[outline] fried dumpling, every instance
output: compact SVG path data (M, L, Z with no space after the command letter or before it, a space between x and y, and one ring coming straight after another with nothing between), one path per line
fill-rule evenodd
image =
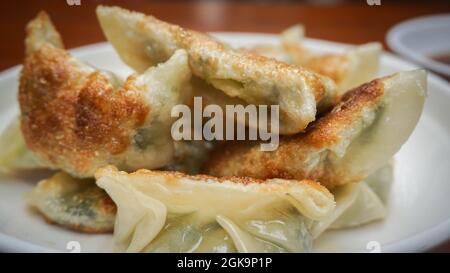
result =
M300 64L306 62L309 58L313 56L313 53L308 49L302 45L302 41L304 37L304 29L303 25L298 24L293 26L292 26L280 33L280 44L257 44L250 47L243 47L238 50L242 50L241 51L263 56L275 59L286 63L293 64Z
M263 181L254 179L233 177L220 179L204 175L190 176L174 172L140 170L134 173L119 172L115 167L110 166L99 169L96 173L97 185L105 190L117 206L117 215L114 231L115 246L117 251L138 252L288 252L309 251L311 244L309 228L314 221L325 217L334 209L334 198L326 189L316 182L275 179Z
M44 167L42 163L27 147L24 140L20 127L20 122L19 118L15 118L4 130L0 135L0 147L2 147L0 154L0 172L5 172L5 173L17 171L27 170L40 169Z
M382 48L380 43L367 43L369 44L360 45L341 54L326 54L314 56L309 59L302 65L320 74L325 75L331 78L336 82L339 95L343 95L348 90L366 82L374 79L377 75L381 50Z
M47 179L40 181L36 187L27 195L27 201L30 206L34 208L44 216L47 221L60 225L73 230L89 233L104 233L113 231L116 211L116 207L105 191L97 187L93 179L76 179L64 172L60 172Z
M146 70L142 75L130 75L124 83L110 72L98 70L79 61L61 48L59 44L47 38L59 37L46 14L41 12L27 27L27 53L20 79L19 98L21 113L21 127L26 144L46 166L62 170L79 177L91 177L97 168L109 164L113 164L125 170L135 170L139 168L159 168L173 161L173 141L170 134L171 118L170 113L173 106L191 100L189 80L191 76L186 52L182 50L172 51L173 55L164 63Z
M230 97L241 99L248 104L261 105L280 105L280 134L292 134L302 131L316 116L317 106L326 107L335 99L335 86L332 80L303 68L294 66L268 58L245 53L235 50L207 35L186 29L160 21L154 17L116 7L98 6L97 15L104 33L121 57L124 62L139 72L154 64L167 60L175 50L181 48L186 50L189 56L189 64L194 75L204 80Z
M243 50L255 54L273 58L288 63L304 67L309 69L315 72L329 77L335 81L340 95L352 88L371 80L375 78L378 72L380 55L382 47L380 43L370 43L358 46L343 53L316 54L302 45L302 41L304 37L304 28L300 25L295 25L280 33L281 42L277 45L258 45L251 48L244 48Z
M290 179L310 179L319 181L328 188L349 183L362 181L374 171L388 162L408 138L417 124L423 108L426 90L426 72L421 69L407 72L402 72L386 77L374 80L350 91L344 95L340 103L335 106L332 111L325 115L309 127L305 133L289 137L281 138L278 149L272 152L265 152L261 151L258 143L240 143L234 142L213 152L212 158L203 169L205 173L216 176L246 176L263 179L276 177Z

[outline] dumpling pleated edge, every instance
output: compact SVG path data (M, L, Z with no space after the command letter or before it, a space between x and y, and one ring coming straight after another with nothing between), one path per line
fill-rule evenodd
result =
M175 172L140 170L130 174L120 171L115 166L108 166L98 170L95 175L97 180L97 185L105 190L117 205L117 214L115 228L115 251L137 252L142 251L146 248L164 227L167 218L171 211L187 211L203 210L202 214L214 214L213 217L218 224L231 223L225 212L228 208L233 213L244 211L249 212L250 204L267 201L274 204L285 203L296 209L300 215L310 222L326 218L333 210L335 206L334 197L326 188L315 182L306 180L302 181L277 179L261 180L234 177L226 178L219 178L203 175L190 176ZM238 251L246 253L245 248L238 247ZM190 199L186 203L178 198ZM202 192L208 192L207 195L202 196ZM228 195L235 197L227 199Z

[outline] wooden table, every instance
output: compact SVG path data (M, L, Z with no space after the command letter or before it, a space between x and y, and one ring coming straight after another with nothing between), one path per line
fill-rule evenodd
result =
M81 6L69 6L65 0L13 1L0 1L0 31L2 39L0 46L0 70L20 63L23 57L24 26L40 9L49 12L57 27L62 34L66 47L71 48L105 40L98 25L94 10L98 4L117 5L155 15L164 20L202 31L233 31L266 32L276 33L291 25L301 22L306 26L307 36L341 42L358 44L373 41L384 41L387 30L395 24L406 19L426 14L450 12L450 3L445 1L401 1L404 3L394 4L390 3L386 0L381 0L381 6L369 6L365 0L349 1L333 0L344 3L329 6L317 5L303 5L297 3L305 1L289 1L283 4L269 3L277 1L127 1L95 1L81 0Z
M385 37L388 29L397 23L406 19L422 15L450 12L450 1L416 1L412 0L393 3L393 1L381 0L381 5L369 6L365 0L349 1L331 0L335 5L314 5L309 1L274 1L115 1L95 1L81 0L81 6L69 6L65 0L13 1L0 1L0 31L2 39L0 46L0 71L7 68L20 63L23 57L24 26L40 10L46 10L51 16L58 29L61 33L67 49L105 40L95 17L95 8L98 4L115 5L155 15L161 19L187 27L203 31L232 31L265 32L277 33L289 26L300 22L306 26L307 36L341 42L357 44L373 41L382 41L386 48ZM441 251L450 252L450 241L433 251Z

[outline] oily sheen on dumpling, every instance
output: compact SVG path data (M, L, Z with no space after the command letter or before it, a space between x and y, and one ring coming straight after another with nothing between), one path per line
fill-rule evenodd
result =
M114 234L116 251L139 252L296 252L308 251L311 246L311 237L309 231L310 224L327 216L334 208L333 196L323 187L313 181L301 181L274 179L263 181L245 178L229 178L219 179L208 176L190 176L174 172L140 170L134 173L119 172L114 166L99 169L96 173L97 185L105 190L117 205L117 215Z
M179 27L159 20L154 17L116 7L98 6L97 15L104 34L114 47L124 62L137 71L140 72L155 64L167 60L176 49L185 49L188 53L190 67L194 75L204 80L230 97L241 99L248 104L263 105L280 105L280 134L293 134L301 131L315 118L318 106L326 108L335 98L335 86L332 80L306 69L277 61L273 59L246 53L236 50L216 40L208 35Z
M139 168L159 168L173 162L173 141L170 134L170 128L172 119L170 113L173 106L191 100L189 80L191 76L186 52L182 50L174 51L172 56L165 63L149 68L141 75L130 75L124 83L112 73L96 69L77 60L62 48L62 42L55 42L59 36L46 13L41 13L27 25L27 53L20 78L19 97L21 116L21 129L27 146L45 166L56 169L60 169L79 177L92 177L97 168L109 164L113 164L125 170L135 170Z

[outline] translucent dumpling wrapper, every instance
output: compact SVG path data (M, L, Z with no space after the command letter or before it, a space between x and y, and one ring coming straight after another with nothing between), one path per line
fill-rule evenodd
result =
M359 183L352 183L337 187L332 190L336 203L336 207L330 215L323 220L315 222L311 229L311 233L314 239L318 238L325 231L331 229L341 229L359 226L383 219L385 218L387 210L385 199L389 192L390 186L392 182L392 164L386 164L366 178L366 180Z
M365 182L375 194L379 197L383 204L387 205L391 191L392 184L394 179L394 166L395 164L393 158L389 163L382 167L369 176L364 180Z
M305 29L303 25L298 24L292 26L280 33L280 42L275 44L257 44L250 47L245 47L238 49L242 51L267 57L291 64L298 64L305 63L308 59L314 55L310 50L303 46L302 41L303 43Z
M237 98L244 101L248 104L261 105L280 105L280 134L293 134L301 131L315 118L318 104L324 109L331 104L336 96L335 84L331 79L300 67L291 65L268 58L245 53L234 49L216 40L208 35L186 29L160 21L154 17L116 7L98 6L97 15L104 34L114 47L124 62L137 71L140 72L157 63L167 60L175 50L181 48L186 50L189 56L189 64L194 75L202 79L231 98Z
M359 226L379 220L384 219L387 213L387 200L392 182L393 176L393 168L392 164L387 164L376 171L368 177L362 182L360 187L356 190L357 194L356 198L353 198L352 204L341 214L334 212L336 219L331 224L328 229L338 229L349 228ZM336 206L339 206L338 201ZM337 200L336 195L333 191Z
M332 213L322 220L314 223L311 228L311 233L314 239L318 238L322 233L329 229L331 225L353 205L357 199L360 191L361 183L351 183L335 188L332 192L335 198L336 206Z
M116 204L118 208L114 231L115 247L117 251L139 252L301 252L310 250L311 240L309 229L313 222L326 217L334 208L334 198L325 188L314 182L274 179L263 181L245 178L227 178L219 179L205 175L190 176L174 172L140 170L134 173L119 172L115 167L110 166L99 169L96 173L97 185L105 190Z
M42 163L27 147L24 140L20 127L20 123L19 118L15 118L4 130L0 135L0 147L2 147L0 154L0 172L8 173L13 172L27 170L31 170L40 169L44 167Z
M64 172L58 172L50 178L40 181L27 196L27 203L33 208L43 215L47 221L76 231L90 233L108 233L113 231L116 212L116 206L107 194L95 184L94 179L77 179Z
M211 105L216 105L220 107L222 111L213 113L215 118L215 114L216 115L221 117L225 124L230 120L235 123L254 128L254 129L258 129L258 123L263 121L265 117L258 116L258 120L250 122L248 115L244 115L236 114L233 111L230 116L227 114L226 107L227 105L231 106L235 106L239 105L245 107L250 105L245 101L236 97L231 97L226 95L226 94L205 81L197 77L192 77L191 82L194 99L201 98L202 102L202 109L196 109L200 111ZM222 130L222 139L226 139L227 129ZM270 128L271 117L267 117L268 127L266 128ZM190 106L194 106L194 102L192 102ZM274 131L270 131L274 133Z
M188 63L188 56L184 50L173 51L173 55L164 63L149 68L140 75L131 75L123 82L111 72L98 70L79 61L61 48L62 43L53 41L59 36L46 13L41 13L27 25L27 52L20 78L19 98L21 113L21 128L27 146L45 166L56 169L60 169L79 177L91 177L97 168L109 164L113 164L125 170L135 170L139 168L160 168L172 162L174 155L173 140L170 133L172 107L191 100L190 79L191 75Z
M322 75L329 77L335 81L340 95L352 88L371 80L375 78L378 72L380 55L382 47L380 43L369 43L350 49L343 53L335 53L317 54L308 49L302 44L304 37L304 28L300 25L295 25L280 33L281 43L276 45L258 45L251 48L241 49L247 52L273 58L288 63L304 67Z
M320 74L326 75L331 78L336 82L339 95L343 95L348 90L376 78L379 67L379 63L382 46L378 43L368 43L348 50L344 53L338 54L328 54L318 55L310 58L303 66L308 68Z
M378 220L384 219L386 215L386 208L379 197L376 194L364 181L359 186L356 197L352 204L330 225L329 229L339 229L359 226L365 224Z
M195 97L202 97L203 106L206 107L207 105L214 104L219 105L222 109L226 109L226 105L245 105L249 104L245 101L236 97L231 97L226 95L226 94L205 81L197 77L193 77L191 81L193 93Z
M281 138L278 148L272 152L264 152L260 150L259 143L244 143L234 142L219 148L212 152L212 157L203 168L205 173L215 176L245 176L263 179L276 177L290 179L310 179L318 181L328 188L349 183L355 183L363 180L377 169L386 164L399 149L412 133L422 112L426 93L426 72L421 69L407 72L401 72L369 82L346 93L332 111L323 116L303 133L288 137Z

